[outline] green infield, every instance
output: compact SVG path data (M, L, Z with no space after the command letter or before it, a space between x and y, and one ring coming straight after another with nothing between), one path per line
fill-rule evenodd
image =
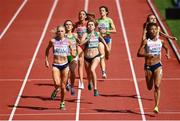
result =
M165 20L172 33L173 36L177 37L178 41L179 46L180 44L180 19L166 19L165 16L165 9L171 7L173 7L173 1L171 0L154 0L154 2L156 6L159 10L161 15Z

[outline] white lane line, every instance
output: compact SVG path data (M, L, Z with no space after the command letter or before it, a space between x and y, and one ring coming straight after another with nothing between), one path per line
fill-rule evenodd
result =
M80 105L81 93L81 89L78 88L78 94L77 101L76 114L76 121L79 121L79 117L80 109ZM79 83L79 88L80 86L80 81L78 79Z
M133 81L133 78L109 78L105 79L101 78L96 79L99 81L103 80L101 81ZM42 79L44 78L28 78L27 82L28 81L50 81L54 79L46 78ZM24 80L19 78L18 80L18 78L14 79L10 78L11 79L4 78L6 79L1 78L3 79L0 79L0 82L9 81L22 81ZM161 80L166 80L169 81L167 80L176 81L180 81L180 78L176 77L178 78L168 77L170 78L164 78ZM143 81L146 79L144 78L136 78L138 82Z
M131 55L129 46L128 41L127 35L126 32L124 23L123 18L122 12L121 9L119 0L116 0L117 9L118 9L119 18L121 25L123 33L123 35L125 42L126 47L128 55L128 58L131 69L132 74L134 83L137 96L138 100L138 103L139 105L142 118L143 121L146 121L146 117L145 116L142 102L138 86L137 81L136 75L135 73L133 64Z
M82 121L143 121L141 120L127 120L122 119L118 120L79 120ZM59 120L12 120L15 121L61 121ZM149 120L152 121L180 121L180 120L175 120L171 119L173 120ZM65 121L75 121L73 120L62 120ZM0 120L3 121L8 121L6 120Z
M141 120L127 120L122 119L118 120L79 120L82 121L143 121ZM152 121L180 121L180 120L175 120L171 119L173 120L149 120ZM38 121L61 121L59 120L35 120ZM36 121L34 120L12 120L15 121ZM65 121L75 121L73 120L62 120ZM8 121L6 120L0 120L3 121Z
M27 71L25 78L24 77L23 83L20 90L17 98L11 113L9 119L9 121L12 121L14 115L20 100L22 94L24 89L30 73L36 57L40 47L45 35L49 24L55 9L58 2L58 0L55 0L52 7L48 17L45 25L41 36L35 51L31 62Z
M80 110L80 106L81 92L83 90L79 89L78 88L78 93L77 102L76 113L76 117L75 121L79 121ZM83 0L85 1L84 8L85 11L88 12L88 8L89 0ZM80 84L79 82L79 86L80 88Z
M157 19L160 24L161 27L166 34L169 35L166 28L165 27L159 16L154 7L151 1L152 0L147 0L148 3L151 8ZM174 51L176 55L179 62L180 62L180 54L178 50L175 45L171 39L168 39L168 40Z
M15 19L23 8L27 2L29 0L24 0L24 1L14 15L4 30L0 35L0 39L2 39L2 38L9 28Z
M16 116L55 116L62 115L60 116L65 115L67 115L65 116L70 115L74 115L74 113L65 113L59 112L61 113L57 113L51 112L53 113L29 113L25 114L25 113L16 114ZM128 114L132 115L132 113L128 112L122 112L124 111L120 112L106 113L94 113L96 112L92 113L94 112L90 113L81 113L81 115L106 115L104 114L109 115L126 115L124 114L130 115ZM157 114L166 115L175 115L180 114L180 112L175 112L177 111L172 112L168 112L167 110L167 112L163 111L164 112L160 112ZM0 114L1 118L3 116L8 116L11 114ZM146 112L146 114L148 114L157 115L152 112ZM133 115L139 115L137 114L141 112L139 112L135 112L137 113Z

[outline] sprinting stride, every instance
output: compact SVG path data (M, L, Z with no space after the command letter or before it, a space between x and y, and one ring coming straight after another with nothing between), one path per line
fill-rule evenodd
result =
M112 44L112 40L110 35L111 33L115 33L116 32L116 28L113 21L109 16L108 18L109 11L107 7L105 6L100 6L99 8L99 12L101 17L98 19L97 20L98 25L98 29L101 35L104 39L108 46L111 52L111 50ZM106 52L104 46L101 44L100 43L99 50L100 48L101 57L100 66L101 64L102 76L103 78L107 78L106 70L105 59L105 58L107 59L109 58L109 54L110 52Z
M155 23L150 23L148 24L147 25L147 32L148 38L147 38L143 41L142 42L140 47L138 50L137 56L139 57L143 57L145 58L145 62L144 66L146 82L148 90L151 90L153 87L153 82L154 84L154 97L155 101L154 110L152 110L156 113L160 112L159 111L158 106L159 106L160 96L160 86L162 78L162 71L161 54L161 50L163 47L166 51L166 56L169 60L170 57L169 52L169 50L167 46L164 41L159 38L158 35L158 25Z
M69 92L70 89L71 95L75 96L73 95L75 95L75 91L74 87L75 81L76 76L75 71L76 68L78 63L78 59L77 44L77 40L76 42L77 34L75 33L73 33L74 25L73 27L73 22L71 20L67 20L64 22L64 26L66 30L66 35L65 35L67 39L71 41L72 45L73 52L74 50L76 53L76 57L74 57L70 54L69 56L68 54L68 59L70 71L69 75L70 79L70 82L67 82L66 88Z
M87 24L87 33L84 33L81 39L81 41L80 43L85 46L84 51L85 67L88 74L87 75L89 83L88 85L88 89L90 90L92 89L91 82L91 81L93 82L94 90L94 96L98 96L99 95L97 87L97 80L96 69L100 61L100 57L101 55L99 51L99 46L100 40L103 43L107 51L109 52L109 48L106 43L105 41L98 32L95 31L96 27L96 25L95 21L91 20L89 20Z
M50 40L45 52L45 65L48 69L50 67L49 60L48 62L49 51L52 47L53 49L53 58L52 71L52 75L55 87L55 88L51 96L51 98L55 98L58 91L60 86L61 96L60 109L65 109L65 100L66 88L65 88L68 77L69 69L68 59L67 56L68 56L70 52L72 56L75 57L76 55L77 54L73 51L71 42L66 38L65 37L65 30L64 26L57 26L55 31L55 35L57 35Z
M87 24L88 20L93 19L94 17L94 15L88 13L84 10L81 10L78 15L78 20L75 24L75 32L77 32L78 38L78 39L82 39L83 34L87 32ZM83 76L84 60L84 47L83 45L79 45L77 46L78 54L78 58L79 56L78 63L78 67L79 79L80 77L79 82L79 87L80 89L84 89Z

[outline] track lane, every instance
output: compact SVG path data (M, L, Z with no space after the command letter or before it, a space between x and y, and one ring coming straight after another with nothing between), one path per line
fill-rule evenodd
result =
M70 95L67 91L66 100L66 109L67 110L63 111L59 109L60 96L59 94L56 100L51 100L50 97L51 93L54 89L53 82L52 80L33 80L33 81L27 83L27 85L25 89L15 116L14 119L20 120L22 119L29 120L33 119L36 120L75 120L76 114L76 106L77 90L76 92L76 96L74 97L70 96ZM48 30L45 37L37 56L31 72L29 78L41 78L39 79L49 78L51 79L51 69L49 69L45 68L44 61L44 55L45 49L50 39L52 34L50 32L51 29L60 24L62 25L66 19L71 19L75 22L78 18L77 15L80 10L83 9L84 3L84 1L80 1L73 4L77 7L73 9L72 10L72 5L68 3L73 3L73 0L60 0L56 8L52 19L48 28ZM42 115L37 115L35 114L40 114L42 113L46 113L50 114L45 116L47 117L43 117ZM18 116L18 114L34 114L32 119L32 116L33 115L27 115L23 116L23 115ZM59 114L60 112L60 115L55 115L55 116L52 114ZM64 11L69 11L67 12L62 12ZM33 93L31 89L32 89L33 87ZM50 55L51 59L52 55Z
M125 54L121 55L121 53L127 53L122 36L121 30L117 16L116 8L111 0L111 3L106 3L110 10L110 17L112 17L115 23L118 32L112 36L113 38L113 53L110 59L107 63L108 72L108 76L117 79L115 80L108 79L104 82L100 80L99 82L100 98L93 97L93 92L89 92L86 88L83 92L81 102L80 119L98 120L126 120L141 120L141 115L140 115L136 96L134 86L132 80L121 80L124 78L132 78L130 69L128 63L127 55ZM152 92L148 92L146 89L144 80L142 78L144 77L143 64L143 59L136 58L136 53L139 46L139 42L141 35L142 28L142 24L145 20L146 16L150 11L144 1L139 1L135 3L132 1L123 1L122 3L123 15L125 15L125 25L130 45L130 48L135 69L138 79L142 79L138 81L142 97L143 105L145 110L146 116L148 120L165 120L169 119L173 120L180 119L178 114L180 108L178 105L180 100L178 96L180 93L178 89L179 87L179 82L175 79L163 80L162 87L161 107L162 113L157 116L152 113L153 97ZM37 78L28 82L21 99L20 104L15 115L15 119L31 119L38 120L49 119L75 120L75 113L74 113L76 109L75 98L72 98L68 93L67 98L67 111L62 112L58 110L57 106L59 103L59 99L52 101L48 98L53 88L52 80L46 80L51 77L50 70L46 70L41 67L44 67L44 51L48 41L51 35L47 34L43 43L41 47L30 75L30 79ZM11 110L12 105L8 105L14 101L19 88L21 84L18 80L14 82L10 80L6 83L0 81L0 87L6 93L0 92L2 93L0 99L3 99L3 106L5 110L0 114L7 114L7 115L0 115L0 119L4 120L8 118L8 112ZM176 60L174 55L171 50L172 60L166 60L163 56L163 63L167 63L164 67L164 78L179 78L179 65ZM53 27L62 22L67 18L73 18L73 20L77 20L77 14L71 14L72 16L68 13L60 14L62 10L59 11L54 14L53 22L50 24L49 31ZM5 64L2 72L7 76L2 76L3 74L0 77L6 78L10 77L21 78L25 72L19 72L11 70L11 71L16 72L18 76L12 73L13 76L4 72ZM108 1L102 1L100 5L97 3L90 4L89 10L91 12L96 12L98 16L98 7ZM74 13L75 10L70 7L66 6L70 1L62 0L63 4L64 2L67 4L59 5L58 9L62 9L64 10L68 7L71 13ZM82 1L79 3L74 3L78 10L84 5ZM118 65L116 69L111 70L112 63ZM140 9L136 8L132 10L132 6L137 5L141 5ZM7 98L7 99L2 95L11 95L11 99ZM138 22L134 24L134 18L138 17ZM14 89L10 92L8 88L10 85ZM98 77L102 76L98 67ZM8 60L6 56L1 53L0 55ZM114 89L112 90L104 90L104 86L108 89ZM116 60L118 56L122 60ZM22 70L25 66L25 64L21 66ZM45 79L43 80L38 80L38 78ZM44 9L41 11L49 11ZM65 17L61 19L61 15ZM32 39L32 36L27 37ZM166 98L168 94L169 99ZM138 14L139 12L144 14ZM138 66L142 64L142 67ZM120 74L122 78L120 78L119 77ZM29 53L34 51L28 52ZM87 82L86 85L87 88Z
M0 27L0 32L1 34L10 21L12 17L16 12L20 6L23 1L24 0L21 0L11 1L11 3L10 5L8 0L0 0L0 14L1 18Z
M48 10L47 8L50 8L50 2L47 2L43 4L41 10L38 9L38 12L34 13L31 12L30 9L37 9L37 4L30 4L34 2L39 3L32 0L25 7L19 16L16 20L16 21L11 27L6 35L8 35L2 38L0 45L1 52L0 53L0 69L1 67L0 73L0 77L1 79L5 79L24 78L26 72L29 64L31 60L34 50L37 44L37 41L40 35L45 22L44 21L47 16ZM1 99L5 100L9 100L6 102L1 104L0 112L3 114L5 113L10 114L13 104L14 106L15 101L20 89L22 82L18 81L15 83L7 80L3 82L0 82L1 83L0 88L5 90L0 92L1 98ZM8 119L9 115L5 117L0 117L0 119ZM9 88L4 88L3 86L8 84ZM4 95L4 91L5 93L7 95ZM33 37L34 38L29 38L29 37ZM40 20L38 19L41 18Z
M151 10L146 2L138 1L128 1L122 0L122 9L125 19L125 26L127 30L127 33L129 40L130 49L132 54L133 62L137 76L138 78L144 77L144 69L143 71L144 59L142 58L138 58L136 57L137 49L139 48L141 39L142 31L142 26L143 24L146 20L147 14L152 13ZM161 92L160 109L160 113L158 116L153 114L152 116L146 116L148 120L162 120L169 119L173 120L180 119L179 115L174 112L179 112L180 110L178 103L180 101L180 97L176 95L180 95L180 91L178 89L180 88L179 84L179 80L175 80L171 79L173 80L163 80L161 86ZM170 46L169 47L171 56L171 60L167 60L164 55L164 50L162 55L163 71L163 78L180 78L179 74L180 72L179 68L180 66ZM142 100L144 105L145 113L147 113L152 112L154 104L153 91L147 91L146 86L145 80L141 81L139 81L140 92L142 96L142 98L148 98L152 100ZM165 113L163 112L172 112L170 113ZM166 42L167 42L167 40L163 38ZM134 7L137 6L136 8Z
M98 97L93 97L93 91L88 91L87 89L82 92L81 102L80 119L81 120L89 119L90 120L122 120L122 119L126 120L141 119L141 115L139 112L139 108L133 81L127 80L121 80L121 78L132 78L132 76L129 64L125 43L123 38L121 26L119 20L117 9L115 1L109 1L105 0L99 1L92 0L90 1L89 2L89 7L88 11L91 13L95 13L99 18L99 10L98 8L103 5L107 6L109 9L110 13L110 17L113 19L116 26L117 32L116 34L112 34L113 41L112 50L110 58L106 63L107 67L107 72L108 78L115 78L118 80L110 80L106 79L105 81L98 81L98 85L100 96ZM101 78L101 73L100 68L97 69L98 77L99 78ZM83 113L88 112L93 114L91 115L86 115ZM85 87L87 88L87 83Z

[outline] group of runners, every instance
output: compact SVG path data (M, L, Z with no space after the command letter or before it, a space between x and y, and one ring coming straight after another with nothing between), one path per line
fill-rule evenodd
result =
M105 62L105 59L109 59L110 52L111 50L111 46L112 40L110 36L110 33L116 32L116 29L112 19L108 17L109 9L105 6L101 6L99 8L100 16L102 16L98 19L95 18L95 15L89 14L83 10L80 11L78 16L79 20L75 24L70 20L66 20L63 25L60 25L54 28L52 31L54 34L48 45L46 49L45 56L45 63L46 67L51 67L48 60L49 52L50 48L53 48L53 55L54 55L52 67L52 75L54 82L55 88L51 95L51 99L55 99L58 92L60 91L61 95L60 109L65 109L65 98L66 90L70 91L71 95L75 95L74 87L76 76L75 70L78 64L79 84L79 89L84 89L83 74L84 66L87 73L88 87L89 90L94 90L94 96L98 96L99 94L98 90L97 81L96 69L99 63L101 65L102 75L103 78L107 78ZM70 81L67 81L69 77Z
M55 99L58 92L62 93L61 94L60 109L65 109L65 100L66 90L70 91L71 95L75 95L74 84L75 84L76 76L75 70L78 66L79 82L78 89L84 89L83 74L84 66L87 74L88 86L88 91L93 89L94 93L94 97L99 95L97 83L96 67L100 64L103 78L107 78L107 73L106 69L105 60L108 60L111 52L112 38L111 40L110 34L116 32L116 28L112 19L108 15L109 11L106 6L99 7L100 18L96 19L94 14L90 14L83 10L80 11L78 17L79 20L75 23L70 20L66 20L63 25L60 25L54 28L52 31L54 35L50 41L46 49L45 56L45 64L49 69L50 65L48 60L49 52L50 48L53 48L53 55L54 55L52 67L52 75L54 82L55 88L51 94L51 98ZM153 14L149 14L147 20L143 26L143 33L140 47L139 48L137 54L138 57L145 57L144 71L145 69L145 77L148 90L152 89L154 84L154 97L155 103L153 111L157 114L159 112L158 105L159 107L160 93L160 85L162 78L161 48L165 48L167 58L170 59L169 50L165 42L160 37L161 35L167 38L176 39L175 37L169 36L162 32L159 27L156 18ZM70 81L67 80L70 79Z

